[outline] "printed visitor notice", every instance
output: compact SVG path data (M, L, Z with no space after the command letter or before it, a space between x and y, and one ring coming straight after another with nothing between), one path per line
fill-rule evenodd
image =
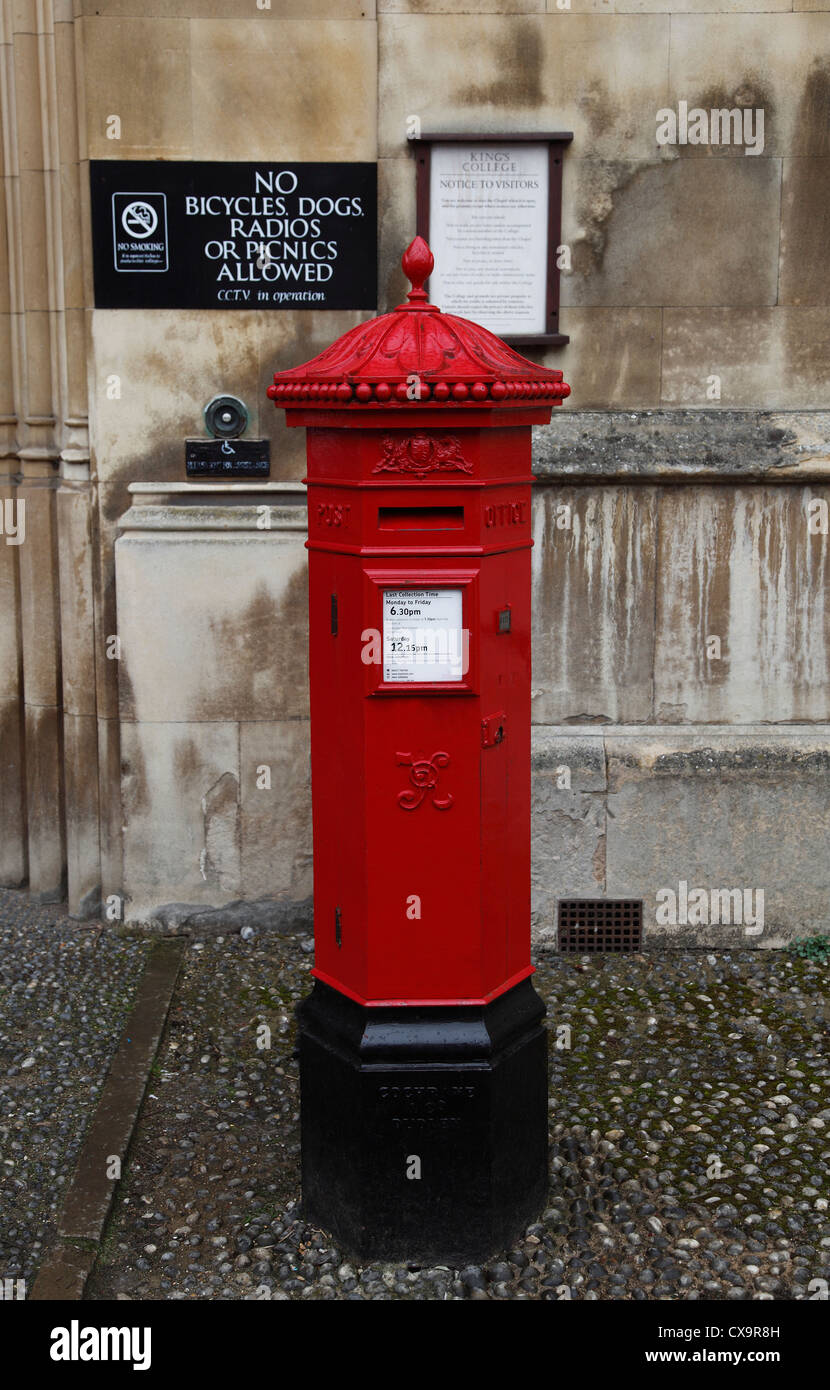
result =
M388 682L445 682L462 680L465 666L462 624L462 588L383 590L383 681Z
M445 311L473 320L497 334L544 333L547 280L548 152L546 144L521 143L469 146L456 143L433 145L430 172L430 244L436 261L430 280L430 299Z

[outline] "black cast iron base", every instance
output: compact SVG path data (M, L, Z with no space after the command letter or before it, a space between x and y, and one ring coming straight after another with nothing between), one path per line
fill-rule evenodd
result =
M306 1220L331 1232L339 1245L361 1259L453 1264L478 1262L512 1243L543 1207L547 1184L547 1056L544 1005L527 979L486 1006L365 1008L320 981L298 1009L301 1092L303 1213Z

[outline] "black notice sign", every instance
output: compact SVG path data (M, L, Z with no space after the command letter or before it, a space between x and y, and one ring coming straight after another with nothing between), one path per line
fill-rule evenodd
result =
M237 479L266 478L270 476L270 441L266 439L238 439L226 440L201 438L185 440L185 454L186 474L187 478L211 478L229 480Z
M97 308L377 309L377 169L374 163L312 163L278 164L164 161L92 161L90 164L95 302Z

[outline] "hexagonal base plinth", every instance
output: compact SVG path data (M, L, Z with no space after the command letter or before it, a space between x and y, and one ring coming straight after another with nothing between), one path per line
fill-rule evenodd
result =
M542 1208L547 1186L547 1056L543 1005L528 979L485 1006L366 1008L320 982L298 1009L300 1039L303 1209L305 1219L330 1231L340 1245L361 1259L454 1264L477 1262L511 1243Z

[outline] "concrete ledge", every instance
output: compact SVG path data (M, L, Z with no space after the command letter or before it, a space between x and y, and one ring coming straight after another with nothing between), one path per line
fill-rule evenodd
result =
M299 482L269 481L228 483L216 480L212 482L137 482L129 485L132 506L118 521L119 531L272 531L307 531L307 503L305 486ZM264 506L269 508L269 525L265 529L262 524Z
M534 428L533 471L542 483L559 477L635 481L773 481L792 482L830 479L830 411L788 411L683 409L635 411L580 411L569 408L556 412L551 424Z
M257 931L284 934L296 931L312 932L313 926L312 898L301 901L268 899L250 901L239 899L217 907L191 903L170 903L162 905L151 914L146 922L137 923L130 918L129 926L141 925L168 935L201 936L231 935L247 928Z

